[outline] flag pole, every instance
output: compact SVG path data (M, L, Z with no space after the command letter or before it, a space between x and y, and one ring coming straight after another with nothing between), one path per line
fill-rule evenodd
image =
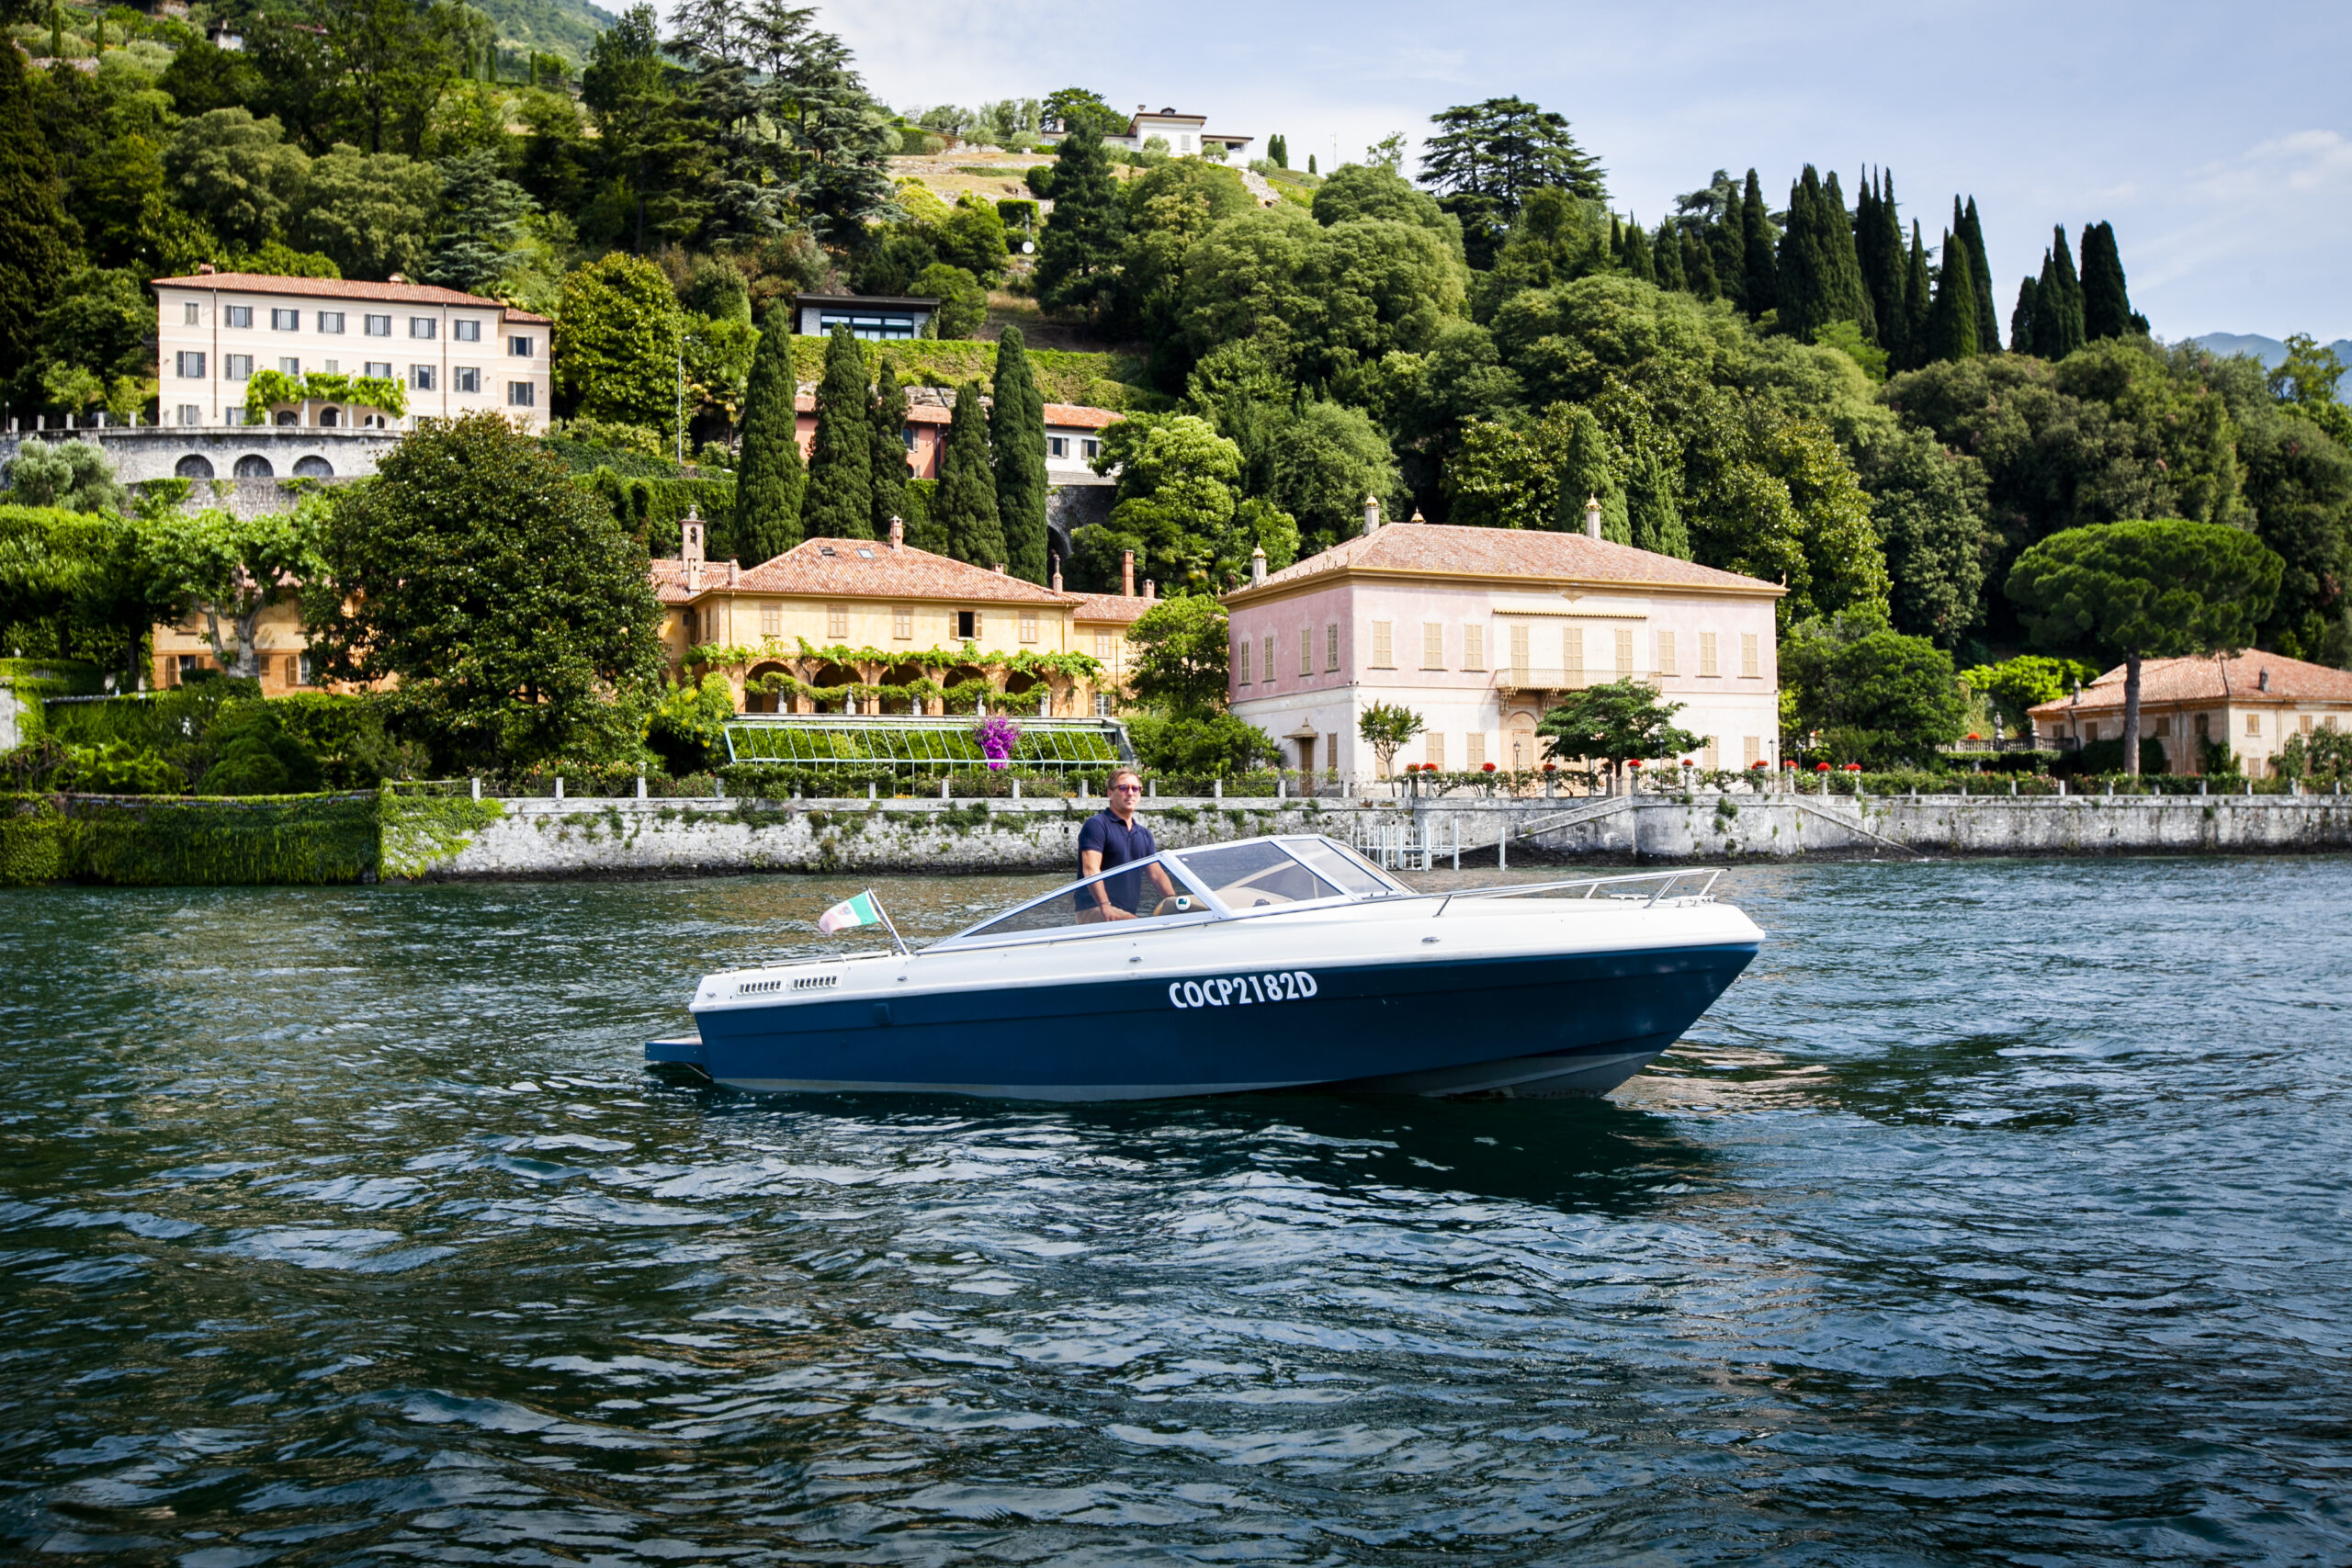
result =
M910 953L888 913L877 898L873 897L872 889L867 889L867 897L872 900L874 908L880 916L901 956L911 957Z

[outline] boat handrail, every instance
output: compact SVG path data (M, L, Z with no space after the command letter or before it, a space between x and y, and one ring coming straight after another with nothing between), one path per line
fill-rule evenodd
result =
M1453 899L1515 897L1582 887L1587 900L1603 887L1635 883L1657 883L1657 890L1642 903L1645 909L1656 906L1682 878L1698 877L1705 878L1694 891L1675 897L1698 898L1707 897L1724 871L1720 868L1691 868L1512 886L1508 885L1441 893L1413 894L1409 897L1441 899L1437 918Z

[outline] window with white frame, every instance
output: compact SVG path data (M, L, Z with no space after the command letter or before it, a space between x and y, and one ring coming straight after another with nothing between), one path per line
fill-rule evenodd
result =
M198 405L178 405L178 423L183 426L194 427L201 424L200 409Z
M1068 457L1069 443L1067 437L1049 435L1046 439L1048 458L1062 459Z
M365 362L364 374L369 378L382 379L390 379L394 372L393 365L390 362Z
M452 322L453 339L459 342L479 343L481 337L481 322L477 320L460 318Z
M235 380L250 380L253 374L253 356L249 355L228 355L223 356L223 372L225 379Z
M200 305L195 301L186 301L183 307L183 324L192 326L200 325Z
M389 314L365 314L364 319L365 335L388 337L391 335L392 319Z
M274 309L270 310L270 323L272 331L291 332L300 330L300 311L296 309Z
M535 384L529 381L509 381L507 401L511 407L529 408L535 406Z
M411 385L413 389L429 392L435 389L435 367L413 364L411 367Z
M203 351L183 351L175 353L175 371L178 378L200 379L206 378L207 355Z
M298 377L301 374L300 362L299 356L280 356L277 367L282 374Z
M341 311L320 310L317 314L317 331L322 334L338 335L345 333L345 314Z
M453 367L453 391L463 394L478 394L481 390L481 372L478 367Z
M1080 452L1083 458L1090 462L1100 456L1102 444L1099 439L1084 438L1080 442Z
M252 310L250 306L231 304L223 308L223 325L236 329L243 329L252 327Z
M436 337L438 321L435 318L427 316L413 316L409 319L409 334L413 340L430 340Z
M535 339L526 333L508 336L508 352L511 357L528 358L533 356L535 350Z

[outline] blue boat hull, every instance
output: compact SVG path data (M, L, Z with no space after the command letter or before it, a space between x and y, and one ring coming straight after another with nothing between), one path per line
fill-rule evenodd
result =
M1055 1100L1169 1098L1322 1085L1439 1094L1603 1093L1675 1042L1755 958L1753 942L1567 955L1425 959L1408 964L1317 965L1311 979L1283 982L1283 972L1102 980L711 1010L699 1013L700 1040L654 1043L648 1058L689 1064L723 1084L756 1090L829 1091L914 1090Z

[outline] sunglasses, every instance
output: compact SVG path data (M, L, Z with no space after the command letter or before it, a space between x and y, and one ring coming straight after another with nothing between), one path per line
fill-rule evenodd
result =
M1112 786L1112 793L1140 793L1142 785L1131 783L1115 784Z

